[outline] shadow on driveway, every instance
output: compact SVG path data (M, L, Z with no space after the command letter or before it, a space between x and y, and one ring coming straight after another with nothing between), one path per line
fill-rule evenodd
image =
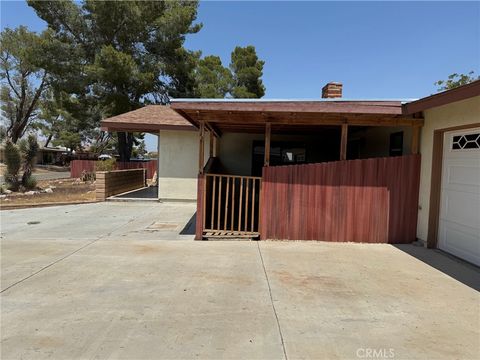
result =
M423 247L410 245L411 244L397 244L393 246L406 253L451 277L464 284L480 292L480 268L441 251L436 249L428 249Z
M180 231L180 235L195 235L196 223L196 212L195 212L183 229Z

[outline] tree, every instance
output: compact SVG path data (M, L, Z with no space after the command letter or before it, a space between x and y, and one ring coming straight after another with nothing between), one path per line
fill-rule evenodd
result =
M183 49L186 34L197 33L200 29L202 24L195 24L198 1L133 1L111 2L85 0L79 3L72 1L31 1L27 3L34 8L39 17L46 21L57 39L70 47L76 58L69 57L68 66L78 68L75 81L59 83L66 92L87 98L92 98L99 104L102 116L107 117L116 115L139 108L147 101L164 102L166 95L171 92L184 97L194 88L193 71L198 54ZM119 152L121 161L129 161L134 141L134 134L119 132L118 137Z
M39 112L32 124L32 128L41 132L42 135L46 137L45 147L52 143L70 148L73 150L81 149L83 143L94 142L98 135L96 128L101 116L96 109L94 99L67 94L63 91L59 91L53 87L47 90L39 102Z
M443 91L452 89L472 82L480 79L480 76L475 77L474 72L475 71L471 71L467 74L460 74L454 73L448 76L447 80L440 80L434 83L434 85L438 86L438 91Z
M231 61L230 68L233 73L233 86L231 93L234 98L260 98L264 96L265 92L265 87L261 79L263 72L264 61L259 60L254 46L249 46L245 47L236 47L231 55Z
M63 111L60 99L50 90L45 93L39 104L39 113L36 119L32 124L32 127L46 137L44 147L47 147L51 143L53 139L58 139L60 133L63 129L65 124L64 119L65 115Z
M195 96L202 98L224 98L230 91L232 86L233 78L232 74L228 68L223 67L220 57L216 56L208 56L198 61L198 65L196 71L196 83Z
M147 153L146 149L146 145L144 140L142 139L139 143L137 147L137 151L138 155L143 156Z
M6 135L15 143L22 137L31 121L35 117L40 97L49 84L49 65L44 55L46 50L52 47L53 43L49 32L47 31L39 35L22 26L14 30L6 29L0 34L0 63L2 120L6 123Z

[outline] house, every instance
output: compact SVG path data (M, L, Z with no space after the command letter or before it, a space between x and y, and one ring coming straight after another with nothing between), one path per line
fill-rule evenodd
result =
M219 99L174 99L170 106L150 106L102 121L103 128L112 131L144 131L159 134L159 198L166 200L197 200L197 239L220 237L248 237L337 241L407 243L417 238L476 264L480 264L479 211L480 171L478 142L480 103L480 81L419 100L347 100L342 98L342 84L329 82L322 90L322 99L310 100ZM453 197L454 203L445 200Z
M410 114L419 112L423 113L424 123L421 133L420 151L422 158L419 192L419 202L417 236L421 240L426 241L429 248L439 248L480 266L480 80L466 85L405 104L404 113Z
M38 151L36 157L36 163L39 165L57 165L62 164L63 160L65 156L68 152L65 148L57 147L47 147L41 146ZM4 146L0 144L0 161L2 164L5 160L5 155Z
M160 200L191 201L196 201L197 191L198 159L198 129L168 106L158 105L149 105L142 108L109 118L102 121L102 129L112 131L143 132L158 135L158 196Z

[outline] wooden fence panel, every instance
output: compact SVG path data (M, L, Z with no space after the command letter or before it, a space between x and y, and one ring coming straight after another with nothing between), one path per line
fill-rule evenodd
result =
M94 160L72 160L70 163L70 177L73 178L78 178L82 175L83 171L88 172L94 172L95 170L95 165L96 161Z
M116 170L139 169L145 168L147 171L147 178L152 179L154 175L157 170L157 160L149 160L151 161L139 162L116 162ZM95 172L95 160L72 160L70 163L70 168L71 178L79 178L82 174L83 171L88 172Z
M111 196L142 188L146 186L146 169L128 169L128 170L100 171L96 173L97 177L96 182L96 199L102 201Z
M342 161L327 163L270 167L264 167L263 172L261 210L261 219L267 219L261 222L260 231L262 239L286 239L381 243L408 243L414 241L416 236L420 166L420 155L408 155L408 156Z

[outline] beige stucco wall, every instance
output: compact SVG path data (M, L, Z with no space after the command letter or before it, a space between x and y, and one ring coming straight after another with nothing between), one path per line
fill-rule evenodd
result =
M159 147L159 199L164 200L195 200L197 196L198 154L199 148L199 136L198 131L178 131L160 130ZM208 149L209 135L207 134L205 140L205 163L208 159Z
M264 134L227 133L224 133L219 140L219 150L218 155L222 165L227 174L238 175L245 175L247 176L251 174L252 160L252 146L254 140L264 140Z
M429 202L430 196L431 174L434 130L441 129L470 124L480 123L480 96L472 98L427 110L424 113L425 122L421 132L421 138L420 151L422 156L420 185L419 206L417 232L417 237L422 240L426 241L428 233Z

